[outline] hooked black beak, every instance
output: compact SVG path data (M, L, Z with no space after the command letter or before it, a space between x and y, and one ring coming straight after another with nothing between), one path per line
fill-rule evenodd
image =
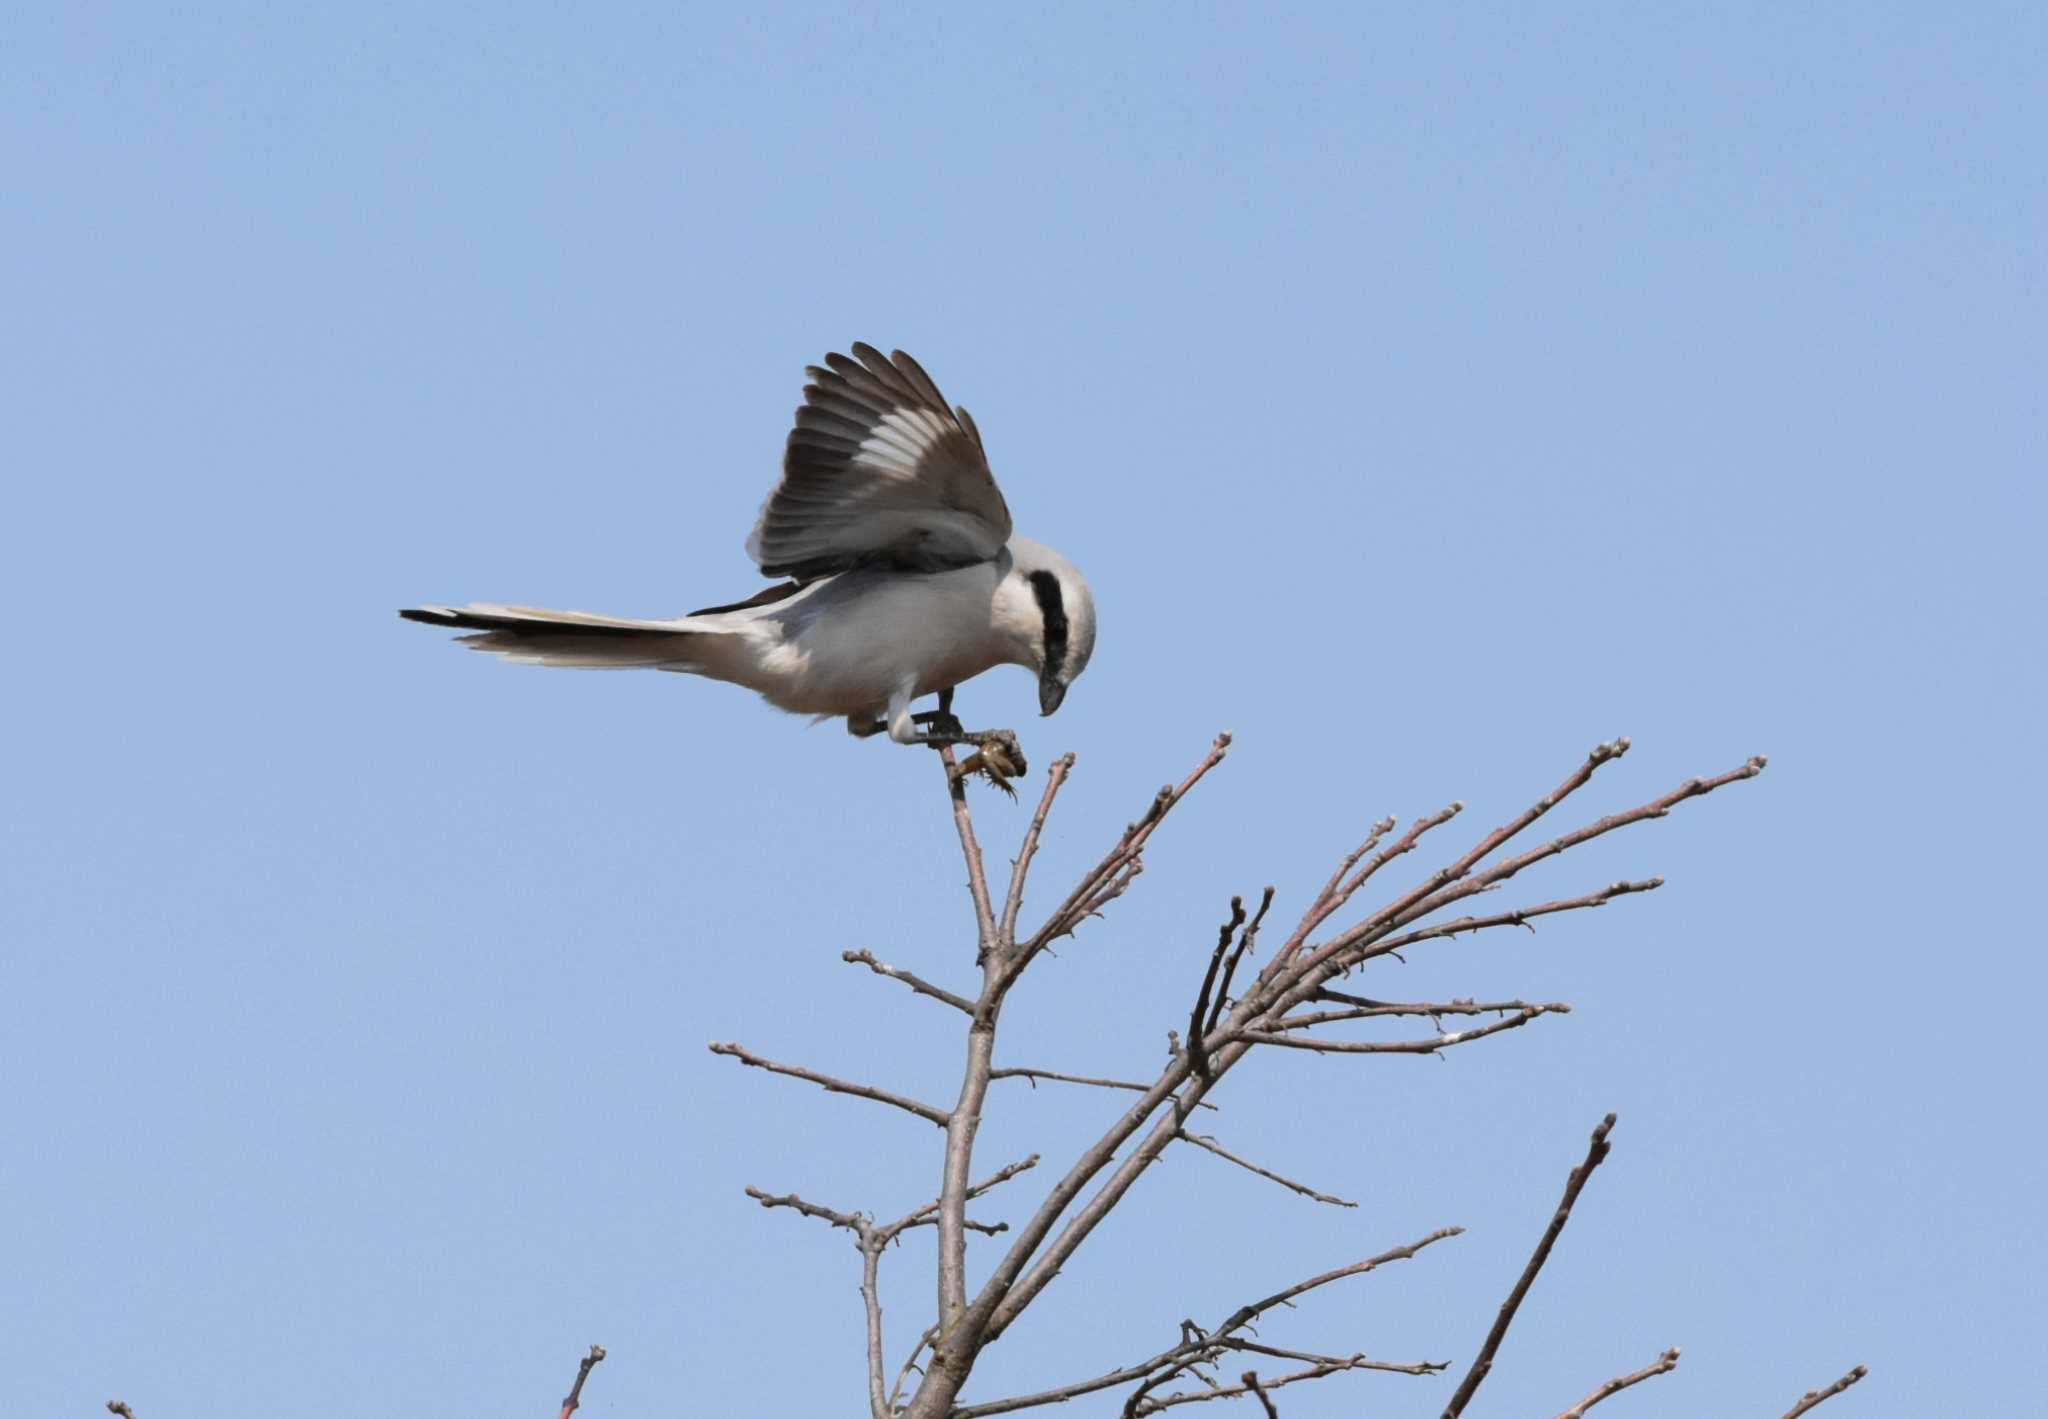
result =
M1050 716L1059 708L1063 700L1067 687L1054 677L1045 676L1040 679L1039 694L1042 716Z

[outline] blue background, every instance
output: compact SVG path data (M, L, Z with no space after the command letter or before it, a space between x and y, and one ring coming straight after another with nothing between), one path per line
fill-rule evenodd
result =
M1602 737L1637 741L1561 819L1573 823L1768 752L1768 774L1529 875L1515 901L1666 872L1665 891L1542 928L1438 944L1369 972L1372 993L1569 999L1578 1011L1433 1059L1256 1058L1227 1083L1213 1131L1228 1146L1363 1206L1326 1210L1194 1151L1172 1154L973 1378L981 1400L1109 1369L1298 1277L1459 1222L1468 1235L1267 1323L1268 1342L1468 1361L1602 1111L1620 1110L1616 1142L1472 1413L1550 1413L1677 1342L1682 1368L1602 1411L1773 1414L1862 1359L1875 1373L1830 1413L1900 1414L2024 1408L2043 1319L2038 1031L2044 275L2044 19L2036 6L1211 7L52 7L14 15L0 65L0 576L6 596L0 1369L22 1414L88 1413L117 1393L142 1414L550 1413L591 1340L608 1345L589 1413L861 1413L856 1261L843 1234L745 1201L745 1183L896 1216L933 1194L939 1162L928 1126L710 1057L714 1037L950 1103L958 1017L838 962L854 946L966 989L973 934L931 756L793 721L711 683L504 668L393 618L398 605L477 598L666 615L752 590L740 543L773 476L804 364L857 338L912 350L979 419L1018 522L1087 569L1103 610L1099 655L1057 719L1036 720L1029 676L997 671L962 694L971 721L1017 724L1036 759L1081 755L1039 865L1041 907L1226 726L1240 748L1159 837L1144 879L1012 999L1000 1062L1149 1078L1185 1011L1228 895L1275 883L1288 920L1375 817L1471 804L1421 872L1536 798ZM1014 1221L1121 1103L1101 1093L1000 1084L979 1157L1050 1159L977 1210ZM1281 1393L1287 1418L1439 1410L1454 1381L1360 1375ZM929 1234L887 1259L892 1357L926 1323ZM1000 864L1026 815L984 792L977 812Z

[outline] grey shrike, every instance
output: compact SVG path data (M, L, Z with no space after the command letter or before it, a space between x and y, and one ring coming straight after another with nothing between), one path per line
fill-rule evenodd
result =
M1097 627L1091 590L1076 568L1052 549L1016 535L971 415L951 406L914 358L855 343L852 358L834 352L813 368L786 445L781 479L765 504L746 548L765 576L786 579L746 599L670 619L632 619L486 603L401 610L407 620L476 632L462 640L515 662L577 668L645 668L688 673L744 685L784 711L846 719L850 732L863 738L884 730L903 744L1016 743L1006 731L966 732L950 712L953 687L1000 664L1019 664L1037 675L1041 713L1051 715L1092 657ZM938 711L912 715L912 701L937 693Z

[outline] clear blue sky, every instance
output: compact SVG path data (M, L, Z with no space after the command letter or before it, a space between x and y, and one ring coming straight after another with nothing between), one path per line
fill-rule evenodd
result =
M1772 1414L1861 1359L1875 1375L1831 1414L1990 1413L2028 1404L2042 1314L2040 852L2047 23L2022 6L1233 7L50 7L14 15L0 62L0 572L9 604L0 942L0 1369L17 1412L82 1415L120 1394L146 1419L205 1414L549 1414L590 1341L608 1344L593 1415L859 1413L856 1260L840 1234L745 1202L746 1183L894 1215L935 1189L931 1130L712 1058L715 1037L945 1099L960 1041L947 1013L838 963L849 946L965 985L973 940L930 757L782 717L729 688L672 677L508 669L395 619L397 605L478 597L666 615L753 589L740 541L772 479L804 364L857 338L912 350L979 419L1018 522L1089 572L1103 613L1096 663L1050 722L1018 671L973 684L962 706L1081 764L1040 864L1050 891L1228 726L1240 751L1158 842L1151 872L1012 1001L1004 1063L1146 1074L1184 1012L1226 895L1272 882L1295 911L1372 819L1468 800L1470 833L1517 812L1605 736L1637 741L1583 804L1609 810L1764 751L1767 775L1536 875L1529 900L1661 871L1667 890L1527 935L1434 948L1370 978L1378 993L1560 997L1579 1011L1435 1060L1257 1060L1228 1084L1222 1141L1364 1206L1323 1210L1199 1154L1172 1157L975 1377L982 1399L1112 1366L1301 1275L1458 1222L1466 1237L1267 1326L1268 1340L1462 1362L1471 1355L1600 1112L1620 1111L1616 1143L1473 1413L1550 1413L1676 1342L1682 1369L1602 1413ZM999 1094L982 1156L1069 1151L1115 1103L1053 1089ZM1437 1412L1451 1384L1368 1375L1286 1395L1287 1417ZM893 1349L928 1305L928 1240L889 1258ZM1024 814L984 794L983 832L1006 852ZM988 1215L1017 1218L1041 1185L1025 1178Z

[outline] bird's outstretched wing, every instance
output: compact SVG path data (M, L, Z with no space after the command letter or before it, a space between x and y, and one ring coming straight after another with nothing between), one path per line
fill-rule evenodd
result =
M992 559L1010 538L1012 526L1008 508L989 468L975 424L964 408L949 408L936 385L914 359L899 350L887 358L867 344L855 343L853 355L827 354L825 368L813 367L786 446L782 479L766 503L747 548L765 575L811 579L862 565L884 565L919 571L937 571Z

